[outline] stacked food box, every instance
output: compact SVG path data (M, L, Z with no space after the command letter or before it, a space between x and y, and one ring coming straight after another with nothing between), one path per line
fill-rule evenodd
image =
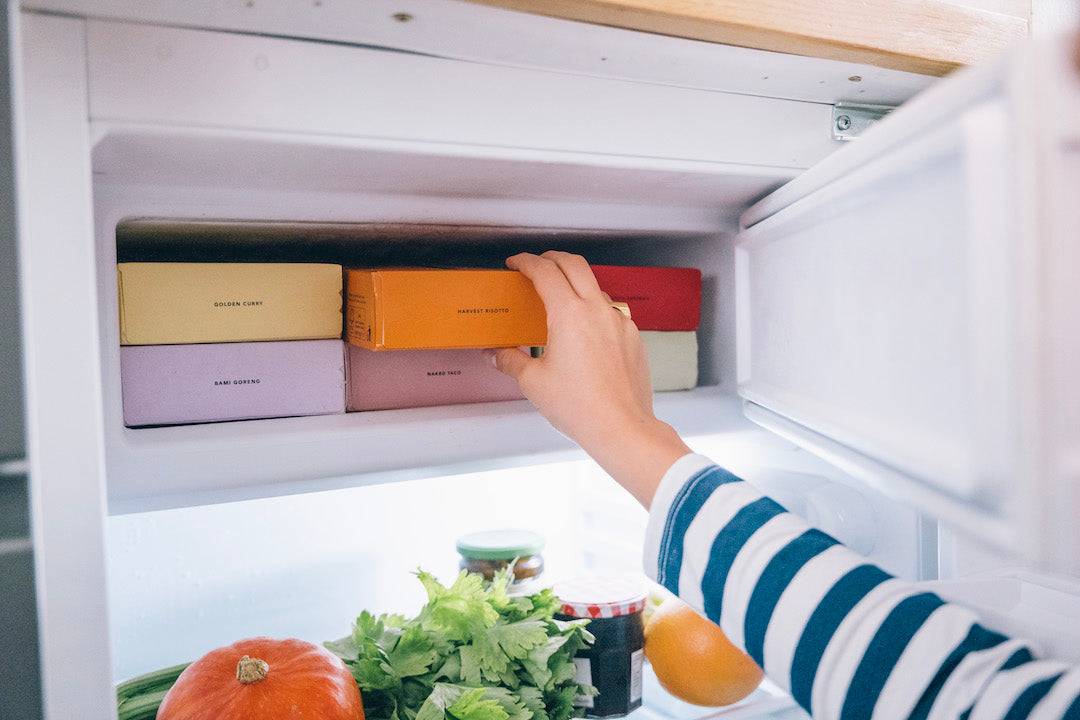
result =
M324 263L127 262L118 264L122 382L125 425L137 427L420 407L522 399L517 383L495 368L483 348L515 347L538 354L548 340L545 308L528 277L508 269L350 268ZM691 268L597 266L592 266L600 287L615 302L626 303L647 347L654 391L691 389L697 383L697 332L700 320L701 272Z
M298 263L201 263L137 262L118 264L122 389L125 424L134 427L344 412L345 378L341 310L342 274L339 265Z

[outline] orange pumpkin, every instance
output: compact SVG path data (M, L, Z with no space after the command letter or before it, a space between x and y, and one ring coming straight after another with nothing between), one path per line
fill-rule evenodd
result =
M259 637L239 641L231 645L210 651L184 670L164 698L158 710L157 720L280 720L302 718L314 720L364 720L361 694L353 676L342 661L323 647L302 640Z

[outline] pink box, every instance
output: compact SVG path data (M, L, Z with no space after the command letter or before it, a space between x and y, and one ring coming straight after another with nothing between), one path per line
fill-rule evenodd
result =
M126 426L166 425L275 417L344 413L345 377L343 341L326 340L130 346L121 347L121 372L124 418Z
M347 344L348 371L347 411L407 408L523 399L517 382L497 370L479 349L413 350L374 351Z

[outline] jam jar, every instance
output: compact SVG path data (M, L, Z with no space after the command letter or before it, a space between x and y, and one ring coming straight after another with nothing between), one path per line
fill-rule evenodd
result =
M464 535L457 540L456 545L460 558L459 567L470 572L480 574L490 581L496 572L505 568L514 560L513 577L507 593L518 595L528 594L539 590L543 585L544 560L542 553L545 546L544 536L531 531L506 529L481 531Z
M553 591L562 604L561 612L555 616L560 619L589 618L586 629L595 636L594 643L578 652L575 658L577 682L595 687L598 692L596 696L578 696L574 705L583 708L585 717L607 718L625 715L642 705L644 646L644 630L643 613L647 597L646 583L639 578L624 576L587 576L565 580L555 584Z

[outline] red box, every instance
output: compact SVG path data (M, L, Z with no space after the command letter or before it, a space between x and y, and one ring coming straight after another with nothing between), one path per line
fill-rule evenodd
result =
M691 268L613 266L591 265L593 272L601 289L614 301L628 303L632 318L639 330L680 331L697 331L700 321L702 278L700 270Z

